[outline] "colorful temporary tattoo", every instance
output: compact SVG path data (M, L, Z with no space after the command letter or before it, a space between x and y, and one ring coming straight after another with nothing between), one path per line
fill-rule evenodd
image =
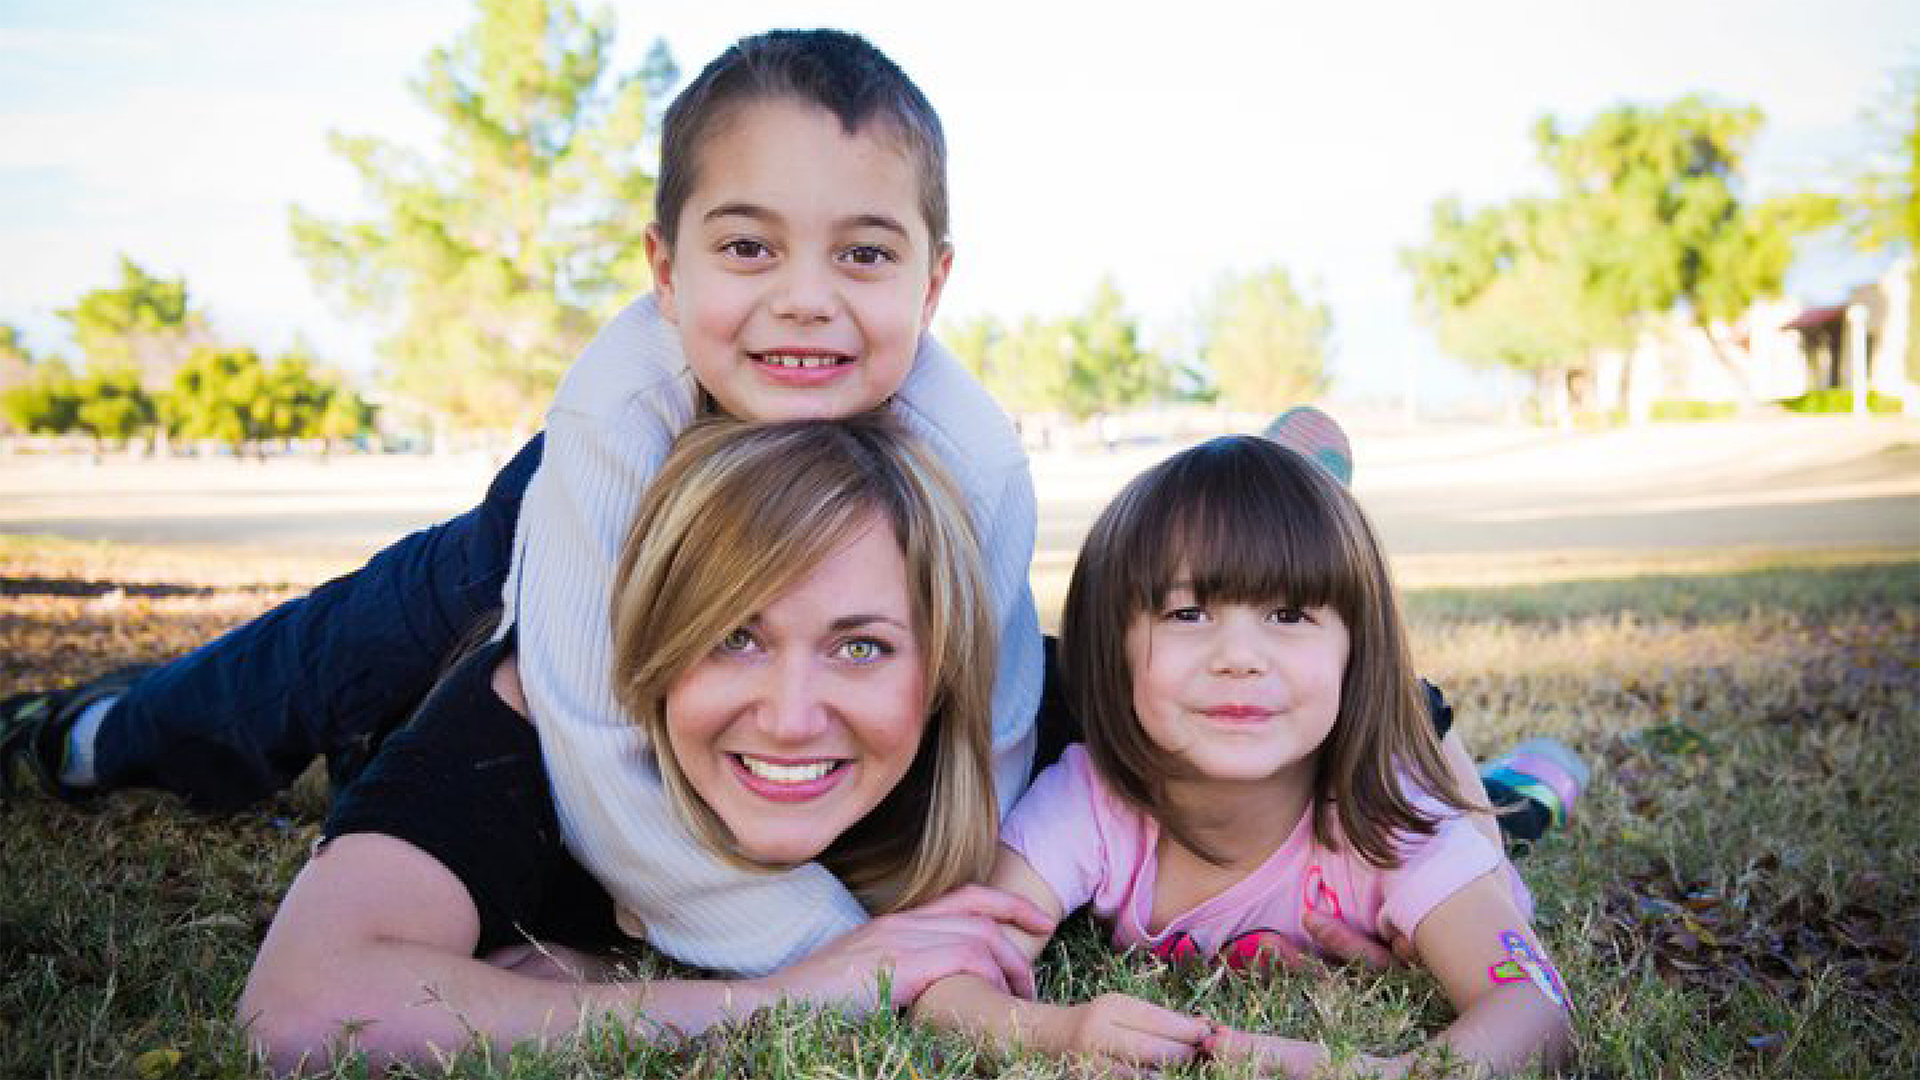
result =
M1567 997L1556 971L1544 957L1535 952L1522 933L1509 930L1500 934L1500 940L1509 958L1489 967L1488 972L1491 981L1497 985L1526 981L1530 981L1554 1004L1563 1008L1567 1006Z

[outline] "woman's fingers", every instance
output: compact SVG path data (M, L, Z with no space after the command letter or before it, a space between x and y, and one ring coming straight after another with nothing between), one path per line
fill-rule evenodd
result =
M1003 934L1000 923L989 917L929 914L919 911L882 917L869 925L888 942L883 948L893 969L893 995L896 1005L910 1004L931 982L965 970L1016 996L1032 998L1036 989L1030 959Z
M983 917L1009 924L1029 934L1050 935L1057 921L1029 899L983 885L967 885L954 890L915 909L912 914L957 914Z

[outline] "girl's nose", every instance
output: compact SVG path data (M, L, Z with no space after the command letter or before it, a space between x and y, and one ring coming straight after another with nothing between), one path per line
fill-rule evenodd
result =
M1230 618L1214 635L1211 662L1214 671L1222 675L1243 676L1263 674L1268 668L1268 659L1263 649L1256 630L1236 625Z

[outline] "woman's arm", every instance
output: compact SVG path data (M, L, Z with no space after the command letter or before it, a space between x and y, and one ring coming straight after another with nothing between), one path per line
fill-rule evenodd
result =
M517 973L472 957L481 924L466 887L440 863L410 843L380 834L350 834L329 842L298 875L266 936L239 1004L240 1019L277 1071L296 1071L303 1061L323 1065L337 1055L363 1048L378 1062L390 1059L423 1060L437 1051L453 1052L479 1036L503 1047L524 1039L569 1035L590 1019L610 1012L655 1034L698 1031L772 1000L765 988L750 982L657 981L649 983L577 983Z
M1160 1066L1193 1060L1212 1027L1206 1020L1169 1010L1124 994L1107 994L1086 1003L1064 1006L1021 998L971 973L941 979L920 996L913 1009L916 1018L940 1027L986 1038L1002 1048L1022 1047L1058 1054L1074 1053L1125 1066ZM1002 846L989 880L992 888L1030 901L1050 917L1044 933L1027 933L1010 927L1005 935L1028 961L1040 954L1063 910L1049 885L1018 853Z
M1359 1064L1384 1076L1403 1076L1434 1049L1441 1047L1497 1076L1541 1063L1551 1067L1565 1060L1571 1048L1570 1004L1566 990L1534 932L1515 907L1503 865L1457 891L1419 922L1413 943L1457 1010L1458 1018L1419 1051L1389 1059L1366 1058ZM1223 1030L1209 1044L1210 1051L1224 1057L1253 1057L1296 1077L1310 1077L1327 1064L1330 1055L1316 1043Z
M349 834L327 844L297 876L260 950L239 1006L239 1017L276 1071L291 1072L360 1049L376 1060L427 1060L481 1038L501 1048L529 1038L568 1037L608 1014L654 1038L696 1033L783 998L873 1006L879 969L893 971L895 1001L908 1000L935 979L963 970L989 984L1032 991L1030 968L1000 933L1002 924L1038 930L1048 925L1025 903L978 888L960 890L913 913L876 919L789 969L758 979L607 982L557 978L551 965L533 965L528 973L473 958L480 920L466 888L445 866L411 843L380 834Z

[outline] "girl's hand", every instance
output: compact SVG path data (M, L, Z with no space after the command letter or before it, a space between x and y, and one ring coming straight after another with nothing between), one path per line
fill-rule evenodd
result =
M1008 927L1042 937L1051 933L1055 921L1029 901L986 886L967 885L914 910L878 917L808 957L761 980L764 986L786 997L817 1001L835 1001L872 1009L877 1004L878 974L890 972L890 1006L911 1005L929 985L948 976L965 973L980 977L998 989L1022 998L1032 998L1035 987L1030 960L1006 937Z
M1389 945L1367 935L1339 918L1315 911L1304 914L1303 927L1311 938L1328 957L1339 961L1359 963L1375 970L1384 970L1398 966L1412 966L1418 964L1418 955L1409 939L1403 935L1397 935Z
M1331 1058L1328 1052L1317 1043L1239 1031L1221 1026L1205 1041L1204 1048L1211 1058L1225 1061L1242 1060L1252 1062L1259 1066L1278 1070L1278 1075L1301 1080L1319 1075Z
M1139 1067L1162 1067L1193 1061L1214 1029L1207 1020L1170 1010L1125 994L1109 993L1084 1003L1064 1008L1058 1015L1060 1027L1047 1041L1051 1050L1088 1056L1096 1067L1119 1065L1123 1074Z

